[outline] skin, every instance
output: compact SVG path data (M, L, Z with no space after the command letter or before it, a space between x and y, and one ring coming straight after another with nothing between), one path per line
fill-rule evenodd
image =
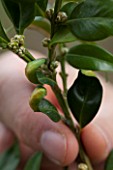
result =
M30 107L28 103L28 98L35 87L26 79L24 71L25 67L25 63L21 60L15 55L11 53L5 53L0 56L0 151L1 153L5 150L11 146L16 136L19 139L21 151L21 161L18 170L22 170L23 166L30 155L39 150L43 151L45 155L43 159L42 170L52 170L53 168L57 170L62 170L62 166L70 165L70 170L75 170L76 164L72 162L77 158L78 150L79 150L77 141L75 137L69 129L61 122L55 123L50 120L47 116L42 113L33 112ZM106 82L101 77L101 82L104 88L104 91L102 104L98 114L93 121L82 130L81 138L86 151L92 162L95 170L103 170L104 162L113 146L113 137L112 133L113 127L113 119L112 115L113 109L112 104L113 92L113 88L111 84ZM61 113L61 110L55 97L53 93L47 85L48 93L49 93L47 97L58 109ZM74 76L77 75L77 72L69 67L67 68L70 73L71 77L70 75L68 82L72 83L72 77L76 77ZM61 84L61 80L59 78L59 84Z

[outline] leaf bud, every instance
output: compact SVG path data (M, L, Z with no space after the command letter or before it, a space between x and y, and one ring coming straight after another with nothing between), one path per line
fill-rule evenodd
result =
M78 166L78 170L88 170L88 166L84 163L80 163Z
M46 11L46 15L49 20L51 20L54 12L54 9L49 9Z
M46 37L46 39L45 37L42 41L42 45L45 47L48 47L50 42L50 39Z
M50 65L51 70L53 70L57 68L58 66L58 61L53 61Z
M39 59L29 62L26 67L25 70L26 78L27 76L28 80L35 84L39 83L36 76L36 72L42 65L46 63L46 59L42 58L40 59Z
M61 48L61 54L64 55L68 53L69 51L70 50L66 47L62 47L64 48Z
M56 23L62 22L61 23L66 21L67 19L68 18L66 13L64 12L59 12L57 16L55 22L56 20Z
M37 111L39 111L38 106L38 105L42 98L43 100L44 96L46 96L47 92L47 91L44 87L40 86L37 86L32 93L29 100L30 107L36 112Z

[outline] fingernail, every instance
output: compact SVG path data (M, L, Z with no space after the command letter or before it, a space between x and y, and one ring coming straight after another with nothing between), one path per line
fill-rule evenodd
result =
M43 133L41 137L40 144L41 142L41 146L43 150L47 157L55 163L58 164L62 164L65 158L66 150L66 140L65 135L61 134L57 132L49 131L47 131Z

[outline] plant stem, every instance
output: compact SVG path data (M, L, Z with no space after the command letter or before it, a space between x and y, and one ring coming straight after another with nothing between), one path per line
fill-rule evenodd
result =
M52 38L55 32L56 26L56 21L55 23L57 15L60 9L62 4L62 0L56 0L55 2L54 13L52 17L51 24L51 38Z
M93 170L93 168L91 164L90 160L86 154L83 147L81 140L81 130L78 126L78 131L77 129L78 134L77 132L76 135L79 145L79 154L81 161L87 165L88 166L88 170Z

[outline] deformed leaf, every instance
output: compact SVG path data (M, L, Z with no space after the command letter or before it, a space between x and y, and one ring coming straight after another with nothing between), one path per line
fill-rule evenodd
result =
M111 150L110 154L109 154L107 159L105 163L105 170L112 170L113 168L113 150Z
M24 29L33 21L35 14L35 0L2 0L2 3L5 10L8 16L14 25L15 29L18 34L23 34Z
M42 112L48 116L49 118L55 122L58 122L61 118L61 117L58 112L54 105L47 100L46 99L42 99L39 104L38 107L40 111L41 112Z
M82 128L85 126L94 118L97 113L101 103L102 95L102 87L98 79L92 74L86 75L84 74L80 71L77 78L71 87L68 91L67 97L69 106L74 116L78 122L81 128Z
M51 86L57 85L56 84L56 82L42 73L42 72L37 70L36 73L37 78L38 82L40 82L42 84L47 84Z
M30 158L25 166L24 170L40 170L41 163L42 159L42 154L43 153L40 152L36 153Z
M3 170L16 170L16 169L19 164L20 158L19 145L18 144L14 144L11 148L4 152L0 154L0 169Z
M62 26L60 27L59 28L57 32L56 32L51 41L49 45L51 46L52 45L58 43L64 43L71 42L76 40L76 38L70 31L66 26Z
M71 48L69 52L67 53L66 58L69 64L74 67L76 68L89 70L106 71L113 71L113 54L112 54L106 50L102 48L98 47L100 46L89 44L82 44Z
M90 41L94 41L103 39L109 36L113 35L113 1L111 0L85 0L85 1L77 6L73 11L69 20L68 22L67 20L67 25L69 25L70 29L74 35L80 39Z
M37 27L42 29L48 33L50 33L50 29L51 30L49 22L43 17L39 16L36 16L33 22L32 21L32 25L36 26Z

